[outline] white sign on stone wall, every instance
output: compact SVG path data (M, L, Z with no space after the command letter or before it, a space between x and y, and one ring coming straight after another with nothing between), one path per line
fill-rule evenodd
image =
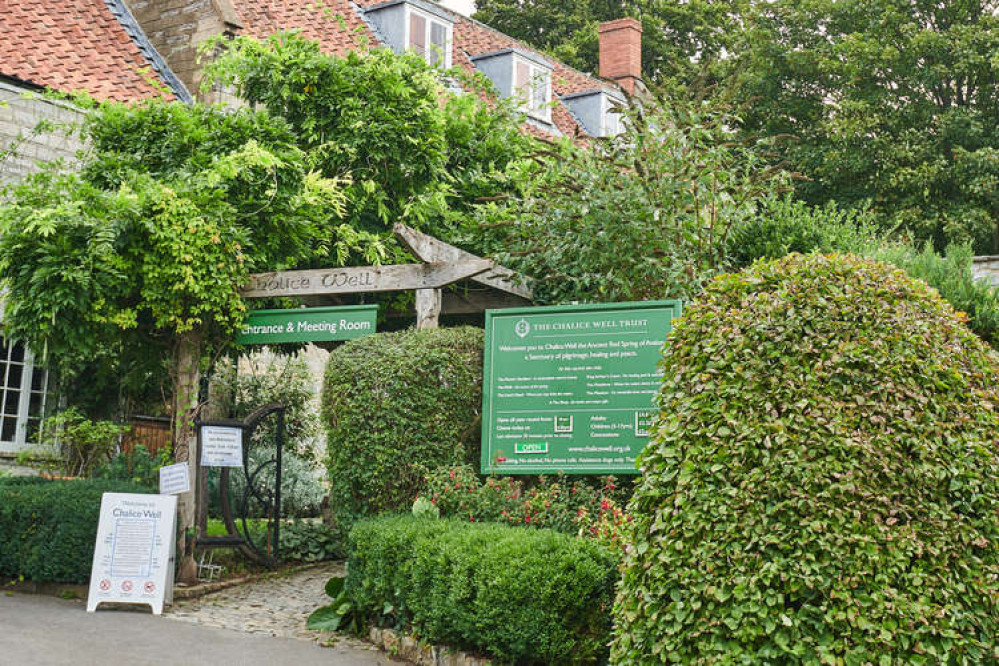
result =
M87 611L92 613L101 602L116 602L150 604L154 614L161 614L164 603L172 603L177 497L172 495L105 493L102 498L100 515L89 588Z

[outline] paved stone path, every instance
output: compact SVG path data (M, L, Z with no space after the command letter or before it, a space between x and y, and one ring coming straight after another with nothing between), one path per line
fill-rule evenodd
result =
M258 580L190 600L180 600L164 611L163 617L185 622L251 633L304 640L323 645L335 645L339 648L378 651L368 643L346 636L315 632L306 628L306 618L317 608L330 602L323 588L330 576L344 576L343 563L324 563L288 574L280 573L266 576Z

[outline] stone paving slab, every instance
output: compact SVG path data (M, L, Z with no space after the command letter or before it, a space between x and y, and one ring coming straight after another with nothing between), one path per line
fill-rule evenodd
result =
M323 588L330 577L346 575L342 563L324 563L289 573L278 573L266 575L252 582L189 600L179 600L165 611L163 616L173 620L250 633L302 640L323 645L333 644L357 650L379 651L374 646L358 639L337 634L315 632L306 628L306 620L313 611L331 601Z

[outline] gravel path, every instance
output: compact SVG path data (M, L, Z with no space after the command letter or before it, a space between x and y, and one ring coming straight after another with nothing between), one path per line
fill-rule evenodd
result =
M288 574L280 573L269 575L255 581L210 594L191 600L180 600L164 611L163 617L185 622L251 633L304 640L319 644L359 650L378 651L372 645L354 638L335 634L314 632L306 628L306 618L317 608L330 602L323 588L330 576L344 576L343 563L324 563Z

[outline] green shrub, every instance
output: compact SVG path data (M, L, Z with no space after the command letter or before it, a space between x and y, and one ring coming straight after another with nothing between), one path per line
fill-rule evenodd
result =
M715 279L675 326L664 351L659 423L639 462L644 474L629 506L635 524L615 607L614 663L985 663L999 659L995 638L999 633L999 462L995 442L999 418L999 357L970 332L940 296L899 270L849 256L792 256Z
M328 428L328 476L331 487L330 504L336 526L345 532L355 519L386 511L407 512L428 470L441 466L475 461L479 454L479 413L481 402L483 332L477 328L463 327L378 334L353 341L333 351L328 360L323 397L323 419Z
M239 373L234 366L220 364L213 377L212 393L219 413L230 414L236 418L244 418L265 404L274 403L285 405L284 422L284 451L308 461L321 459L321 452L316 450L319 431L319 419L315 399L315 383L305 360L299 356L259 352L242 358ZM253 448L261 447L273 454L276 434L276 418L272 416L261 423L254 432Z
M617 572L617 556L596 544L547 530L528 530L494 524L479 524L453 520L437 520L407 516L361 521L350 532L350 551L346 588L355 609L399 626L409 626L423 640L479 651L521 663L594 663L605 659L610 625L609 611Z
M153 456L143 445L138 444L129 452L121 452L113 456L109 461L99 464L94 470L92 478L119 481L129 481L153 489L159 489L159 470L163 465L170 464L171 458L169 450L165 448Z
M866 254L870 248L880 245L882 241L875 222L867 209L840 209L833 201L824 206L813 206L787 196L768 200L757 214L735 225L727 241L727 254L736 267L745 267L759 259L777 259L791 253L842 252Z
M101 497L104 492L149 493L149 488L123 482L95 480L53 481L40 480L35 477L18 477L0 481L0 577L22 577L37 582L85 583L89 578L99 520Z
M213 391L218 412L243 419L265 404L274 403L285 405L282 471L282 517L306 518L320 515L320 505L327 491L322 481L322 469L317 445L319 422L313 381L306 362L299 356L258 353L247 358L237 374L232 366L220 367L213 378ZM249 449L249 465L251 472L261 464L275 457L276 416L271 416L260 423L255 430ZM242 499L247 478L242 468L230 470L230 497L234 507ZM209 476L209 515L222 516L218 485L220 477L217 470ZM256 487L273 488L275 482L274 465L268 465L262 469L255 482ZM265 517L264 506L252 499L247 507L249 517Z
M326 492L319 477L321 471L314 468L310 462L291 451L284 451L282 456L281 511L282 518L309 518L319 516L321 504ZM229 489L230 505L235 508L241 504L246 485L246 475L241 468L230 468ZM209 511L212 516L222 516L219 486L221 469L209 471ZM274 458L275 453L273 443L269 449L262 446L250 449L248 462L251 472L265 462ZM267 465L256 475L254 487L272 490L275 485L275 465ZM263 504L252 496L247 503L247 517L264 518L267 512Z
M281 559L287 561L315 562L337 558L343 555L342 541L337 533L327 525L305 521L297 521L288 523L282 523L280 527L280 543L279 554Z
M60 451L59 468L65 474L71 476L90 476L98 466L109 461L114 450L122 435L129 431L129 426L120 426L111 421L89 419L75 407L71 407L45 420L39 437L41 446Z
M48 479L39 476L17 475L0 477L0 488L8 488L49 483Z
M921 250L905 241L879 247L870 255L875 259L889 263L903 269L911 276L922 280L937 290L943 298L957 310L966 314L969 327L980 337L995 348L999 344L999 293L990 283L975 278L972 271L973 252L970 245L948 245L944 256L937 254L928 242Z
M939 291L941 296L957 310L967 314L969 328L991 345L999 344L999 297L995 288L984 281L976 280L972 272L973 251L970 245L951 244L942 256L928 243L921 248L906 240L890 241L878 231L867 210L839 210L833 202L817 208L789 198L772 201L759 214L736 227L729 238L728 255L735 266L744 267L759 259L778 259L790 253L836 252L857 254L902 268L911 276L922 280Z

